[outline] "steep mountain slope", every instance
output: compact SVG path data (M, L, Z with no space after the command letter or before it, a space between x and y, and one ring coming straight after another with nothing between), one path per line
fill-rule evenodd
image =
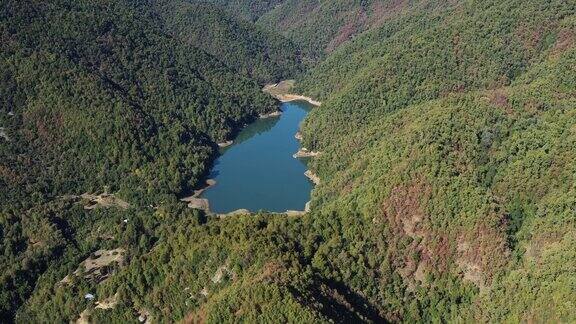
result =
M2 238L0 313L2 318L9 319L34 288L36 281L50 264L67 262L89 252L76 236L90 228L90 212L81 207L89 202L77 195L85 193L115 193L133 207L142 208L168 201L200 184L217 149L216 142L228 139L238 128L262 114L277 110L276 102L261 92L261 85L248 74L229 67L216 57L169 34L156 10L144 1L75 1L58 0L45 2L31 1L5 1L0 6L1 63L0 108L0 231ZM259 68L274 71L282 64L277 56L259 64ZM103 218L108 223L126 212L121 209ZM247 35L239 32L237 50L252 41L241 41ZM218 28L234 21L224 20L217 23ZM258 40L264 45L266 35L260 34ZM251 59L236 55L238 61Z
M286 0L259 18L258 24L271 28L275 28L305 48L309 50L318 57L322 57L330 53L344 43L365 31L381 25L390 17L394 17L411 6L411 1L385 0L351 1L339 0L334 1L300 0Z
M240 123L272 107L253 81L242 78L229 79L232 70L197 48L170 31L171 22L130 2L62 3L56 9L41 3L10 4L22 12L2 11L2 36L10 51L2 51L8 66L2 76L3 104L15 106L15 116L0 115L8 138L37 139L21 148L4 141L9 162L0 170L14 197L3 201L25 201L26 209L10 203L0 213L2 244L0 303L3 317L22 323L86 320L97 322L126 322L135 320L205 322L573 322L576 293L576 197L576 7L569 1L416 1L380 21L349 42L345 42L298 83L298 89L323 101L322 106L313 110L302 129L305 146L323 152L309 164L322 180L313 193L312 212L298 217L265 214L210 217L175 200L181 178L198 179L214 145ZM320 44L316 53L322 52L341 26L338 13L377 2L301 1L277 2L236 1L219 4L242 7L260 24L290 5L311 10L284 11L286 21L309 20L310 14L331 27L298 34L304 44ZM123 27L121 46L96 48L109 24L55 26L61 38L45 33L46 24L14 23L37 16L68 21L57 13L82 12L73 21L101 18ZM79 151L70 139L49 144L63 135L80 137L100 134L90 147L96 158L117 152L91 174L84 170L91 162L69 157ZM131 205L115 203L96 209L84 199L56 195L93 190L112 184ZM151 58L168 48L175 53L175 71ZM127 91L101 86L93 71L100 71ZM197 110L187 111L188 99L172 102L193 89L187 98L200 98ZM141 74L156 66L175 82L164 85L161 73ZM31 50L38 40L28 40L29 35L41 35L42 53ZM24 164L39 181L19 179L30 171L11 167ZM74 118L62 127L57 117L62 110ZM73 59L104 56L106 64ZM21 119L34 121L18 135ZM45 147L56 153L47 160L40 149ZM96 145L110 136L110 149ZM163 169L175 176L163 182ZM222 107L217 94L231 103ZM102 116L114 116L114 125ZM139 61L143 68L128 68Z
M363 35L338 50L304 79L300 87L306 94L322 99L324 105L311 113L303 129L305 146L324 153L312 166L323 180L315 192L314 208L331 217L330 221L317 219L320 228L343 228L333 232L333 237L345 236L324 252L321 261L328 273L370 299L389 319L420 320L546 321L574 321L569 309L575 290L562 288L575 286L574 262L557 262L573 254L573 246L568 241L576 229L574 214L574 123L576 60L574 48L576 9L573 3L540 1L476 2L464 1L432 13L413 11L392 20L381 28ZM410 300L411 304L398 307L402 300Z
M569 308L575 290L562 288L572 287L576 281L573 271L576 263L568 261L574 250L569 240L575 234L574 201L574 110L576 100L573 88L575 53L573 48L557 58L542 64L515 85L465 94L455 94L443 99L425 102L380 118L379 122L340 139L340 143L325 148L323 156L313 164L324 182L316 191L315 208L330 216L330 221L319 216L315 221L320 228L343 228L333 231L332 238L344 236L326 247L322 254L314 256L329 269L326 273L352 285L353 289L370 298L390 319L401 318L406 321L471 319L487 321L574 320ZM398 307L402 300L410 300L411 304ZM362 242L360 250L351 242Z
M258 25L281 33L295 42L309 56L317 61L323 58L340 46L363 32L383 25L390 19L415 8L419 10L434 11L436 7L443 7L436 1L381 0L354 1L338 0L283 0L261 1L244 0L240 1L220 0L206 1L220 5L232 14L257 23Z
M574 298L575 270L573 239L576 229L574 214L575 136L575 77L574 18L567 16L557 23L558 33L551 45L540 49L536 59L508 85L449 94L380 114L379 118L323 146L323 154L312 164L323 180L314 193L313 212L298 218L261 214L206 220L178 206L130 212L130 238L121 241L135 262L118 269L116 274L100 284L78 278L73 284L59 285L59 281L79 265L53 266L18 317L23 322L46 318L56 321L73 319L87 309L91 319L101 322L135 318L136 311L156 319L184 319L188 321L290 321L294 322L395 321L454 321L573 321L572 302ZM117 295L120 302L111 310L95 308L77 297L76 291L93 292L101 299ZM126 231L100 215L106 211L97 211L94 216L101 235L115 237ZM314 113L340 108L330 100ZM116 247L120 242L109 240L106 248ZM93 238L82 244L97 244ZM56 292L58 299L47 298Z
M508 85L534 63L540 61L542 52L551 48L562 33L568 32L569 26L561 25L574 15L575 5L561 1L544 2L535 0L528 3L509 1L503 3L462 1L431 12L427 10L413 10L395 17L380 28L364 34L339 50L304 77L300 83L300 90L327 103L332 108L317 110L311 118L309 141L340 141L332 132L335 122L346 120L346 127L338 127L342 134L378 120L383 115L412 104L441 97L454 92L463 92L481 89L492 89Z
M260 113L275 110L274 102L262 94L258 84L237 74L206 53L176 41L157 30L158 21L145 9L120 2L102 4L74 3L60 1L43 4L6 3L3 12L10 17L3 18L6 41L4 78L7 89L12 89L5 100L12 105L4 106L3 120L12 124L6 129L11 139L3 144L16 150L26 151L40 160L31 167L55 172L46 176L64 181L82 173L93 181L101 177L97 185L117 183L122 177L114 171L147 181L156 181L150 173L170 169L162 152L182 152L180 157L173 156L178 172L186 175L168 187L177 192L185 182L194 183L202 172L202 163L196 166L188 164L195 150L187 145L204 147L202 160L211 153L210 142L225 140L234 129ZM62 159L63 154L75 154L75 160L71 165ZM71 186L63 183L64 189L52 184L57 193ZM6 173L20 173L8 165ZM133 170L145 168L139 177ZM77 24L88 19L91 24ZM6 116L10 110L15 116Z
M166 31L186 43L199 48L214 56L231 68L258 81L263 84L297 77L303 69L302 61L303 57L294 43L276 33L272 32L248 22L235 18L223 8L203 2L197 2L186 0L165 0L153 2L164 22Z
M59 281L79 265L71 262L67 267L52 267L18 318L23 322L47 318L56 322L75 317L86 308L96 322L135 318L134 312L144 310L152 317L214 322L229 321L291 321L296 322L353 321L554 321L567 322L574 320L571 303L574 298L575 269L573 239L576 229L574 214L575 134L574 91L576 52L559 44L546 53L544 61L532 66L515 84L497 89L458 93L382 116L380 123L363 129L343 140L341 149L327 150L314 164L324 180L315 193L313 213L300 218L264 214L207 220L205 225L197 225L198 217L180 206L130 212L130 231L102 217L110 211L96 211L92 215L100 236L130 235L140 239L122 238L123 246L132 246L129 252L134 261L100 284L78 279L73 284L59 285ZM101 299L118 294L120 303L112 310L94 308L79 298L77 292L94 292ZM129 244L145 238L155 243ZM119 244L112 239L105 244L109 249ZM96 237L83 242L96 245ZM55 292L60 298L48 298Z
M255 22L262 16L271 11L276 7L287 0L263 0L259 1L249 0L199 0L205 3L211 3L219 6L225 9L232 14L236 16L244 19L250 21Z

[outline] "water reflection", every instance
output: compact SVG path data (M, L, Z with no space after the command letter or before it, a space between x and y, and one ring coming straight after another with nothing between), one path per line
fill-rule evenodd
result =
M300 145L294 136L310 108L309 104L302 102L294 102L282 104L283 114L279 117L259 120L248 126L238 134L233 145L221 150L222 155L218 158L211 172L211 176L218 183L204 192L203 197L209 199L211 210L217 213L225 213L240 209L247 209L254 212L260 210L283 212L287 210L303 210L306 203L310 197L310 192L313 186L304 175L306 168L305 162L291 156L298 150Z

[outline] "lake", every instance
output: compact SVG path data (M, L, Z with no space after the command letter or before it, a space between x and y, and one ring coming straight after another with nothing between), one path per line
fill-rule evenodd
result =
M205 191L201 197L209 199L211 212L220 213L226 213L241 209L247 209L253 212L262 210L273 212L284 212L288 210L304 210L306 204L310 199L310 195L313 185L303 174L307 169L305 160L293 158L293 154L299 150L300 144L294 136L299 129L300 123L312 107L309 103L302 101L294 101L280 105L283 113L280 117L261 119L247 126L240 132L232 145L221 150L221 155L216 161L211 172L210 178L216 180L216 184Z

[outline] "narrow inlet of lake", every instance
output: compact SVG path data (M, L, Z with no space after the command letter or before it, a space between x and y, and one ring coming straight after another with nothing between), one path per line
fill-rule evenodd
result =
M283 114L279 117L258 120L244 128L239 134L232 145L221 150L221 155L216 161L209 177L216 180L216 185L207 189L201 196L209 200L211 212L220 213L226 213L245 208L253 213L261 210L273 212L284 212L288 210L304 210L306 204L310 199L310 195L313 185L304 175L307 168L304 160L294 158L293 154L299 150L300 144L294 136L299 129L300 123L311 109L311 105L302 101L283 103L281 107Z

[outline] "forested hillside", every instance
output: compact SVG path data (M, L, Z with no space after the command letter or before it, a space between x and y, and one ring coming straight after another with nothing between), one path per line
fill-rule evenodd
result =
M315 124L309 127L315 130L307 140L334 141L340 140L332 134L323 134L323 129L334 130L333 125L321 124L328 119L333 121L346 119L347 123L338 128L343 134L362 125L377 121L382 115L416 103L445 96L451 93L459 93L481 89L494 89L510 84L533 64L543 59L542 55L569 33L576 5L562 1L533 1L523 4L515 1L499 2L464 2L438 7L436 11L413 10L395 17L380 28L364 34L342 48L328 58L300 81L300 90L321 100L330 99L330 103L338 108L318 110L316 115L309 120Z
M326 1L308 0L286 0L259 18L258 24L264 26L277 29L303 47L307 49L317 57L321 58L332 52L341 45L363 32L382 25L389 19L398 15L412 6L415 1L399 0L377 0L357 1L335 0ZM426 10L433 10L431 6Z
M209 3L217 5L234 15L249 21L255 22L262 16L271 11L287 0L263 0L259 1L249 0L199 0L205 3Z
M569 322L575 318L571 308L575 283L572 239L576 232L574 212L574 105L574 73L575 53L572 49L536 66L516 84L496 89L456 94L405 108L395 113L381 116L378 121L351 134L339 136L337 143L323 147L324 155L313 164L324 183L316 189L316 209L330 216L320 228L343 228L332 232L332 239L318 259L329 275L349 283L380 306L389 319L417 320L534 321Z
M317 61L327 56L340 46L364 32L381 26L397 16L415 9L422 11L434 11L444 6L440 1L378 0L353 1L341 0L281 0L256 1L248 0L203 0L206 2L220 5L233 15L255 23L263 28L280 33L293 41L305 53L305 57Z
M76 235L90 227L89 213L72 202L88 203L80 194L114 193L134 207L147 206L175 200L176 196L200 184L217 150L216 142L228 139L243 125L262 114L277 110L277 104L261 91L261 80L281 77L273 72L254 81L251 74L229 67L226 61L208 53L199 46L175 37L167 29L155 8L145 1L58 1L4 1L0 7L1 60L0 155L0 205L2 242L1 317L8 319L34 288L36 280L52 262L66 263L73 259L66 253L79 254ZM273 57L259 64L263 70L277 71L277 66L283 64ZM238 49L251 43L241 39L252 31L235 34ZM233 21L218 22L220 28ZM262 44L267 36L259 36Z
M0 318L20 323L85 321L98 323L121 322L378 322L575 322L576 284L576 3L561 0L459 1L209 1L75 1L6 1L0 6L1 60L0 163ZM296 90L321 101L302 124L303 146L322 153L308 165L323 181L313 190L311 211L301 217L262 213L221 218L185 207L178 195L202 182L220 141L231 138L239 127L262 113L277 109L277 104L261 92L259 82L279 79L309 67L301 61L311 57L321 61L298 78Z
M156 10L163 19L167 32L183 42L199 48L216 57L230 68L254 79L262 84L297 77L303 69L303 61L309 60L298 49L295 44L279 34L240 19L235 19L233 14L218 6L199 1L179 0L163 0L154 2Z
M303 128L305 146L324 153L312 165L324 182L315 191L314 209L331 220L314 219L320 228L338 228L316 258L329 276L347 283L378 306L389 320L447 320L565 322L574 320L572 309L576 282L573 238L576 232L574 181L574 109L576 105L576 52L574 47L576 31L576 5L563 1L462 1L431 12L413 10L394 18L380 28L364 34L339 49L300 81L300 90L324 102L322 107L312 112Z

